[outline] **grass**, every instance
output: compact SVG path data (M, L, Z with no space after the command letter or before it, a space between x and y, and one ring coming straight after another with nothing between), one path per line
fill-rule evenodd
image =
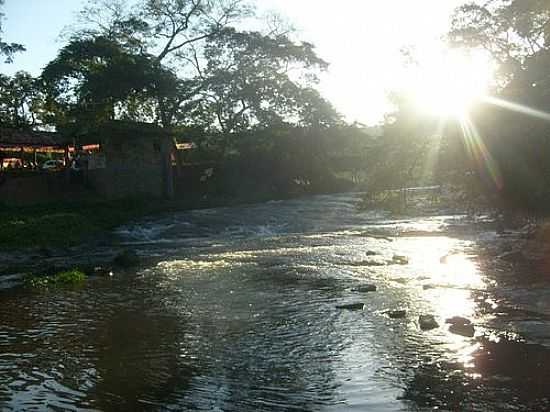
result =
M86 275L78 269L71 269L73 270L64 271L56 273L52 275L42 276L30 276L26 278L24 283L27 287L34 288L43 288L51 286L66 286L80 284L86 280Z
M129 199L120 201L85 203L52 204L40 206L11 207L5 206L0 206L0 248L5 250L32 247L63 246L70 246L94 237L128 221L154 213L159 213L174 206L164 202L140 199Z
M209 207L230 206L282 198L266 194L253 192L246 197L235 197L219 195L206 196L188 195L184 200L170 201L144 198L124 199L113 201L88 201L27 206L9 206L0 204L0 250L10 251L36 247L64 247L77 245L106 233L118 226L143 217L162 213Z

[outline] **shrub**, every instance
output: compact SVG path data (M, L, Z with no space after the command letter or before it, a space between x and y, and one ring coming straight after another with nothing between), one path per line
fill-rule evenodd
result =
M86 275L81 271L77 269L71 269L73 270L64 271L56 273L52 275L42 276L38 275L34 275L30 276L25 279L25 284L27 287L38 288L51 286L55 286L72 285L82 283L86 279Z

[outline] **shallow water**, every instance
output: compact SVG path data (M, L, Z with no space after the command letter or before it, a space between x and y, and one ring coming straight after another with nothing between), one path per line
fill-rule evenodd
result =
M479 259L480 243L495 235L465 221L460 215L394 220L379 212L357 212L357 195L334 195L248 206L178 213L120 228L115 235L119 242L146 258L147 264L134 271L118 272L107 278L92 278L80 287L32 291L16 288L0 293L0 405L3 410L81 410L360 411L443 410L550 410L550 360L549 285L539 283L536 288L506 284ZM450 334L444 319L457 315L471 319L477 332L473 338ZM421 331L417 322L419 314L433 314L441 326L431 331ZM362 311L343 311L335 306L359 302L365 303ZM399 309L407 310L405 319L391 319L386 312ZM366 284L377 284L377 292L359 293L354 289ZM406 256L408 264L393 256Z

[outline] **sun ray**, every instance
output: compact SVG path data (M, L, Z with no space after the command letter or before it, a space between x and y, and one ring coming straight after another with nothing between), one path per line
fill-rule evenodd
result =
M503 179L498 164L490 153L474 123L466 115L460 119L460 125L462 130L465 143L470 156L474 159L479 169L487 175L500 191L503 187Z
M490 96L482 96L482 101L513 111L533 117L545 120L550 122L550 113L549 113L516 103L510 102L506 100Z

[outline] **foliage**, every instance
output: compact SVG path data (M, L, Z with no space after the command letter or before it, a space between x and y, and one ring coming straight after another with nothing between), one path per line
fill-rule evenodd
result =
M2 25L1 21L4 17L4 13L0 13L0 56L5 56L5 63L12 63L14 55L19 52L22 52L26 50L24 46L18 43L10 43L3 41L2 32ZM4 5L5 0L0 0L0 8Z
M42 247L51 246L65 246L72 245L100 234L134 218L165 210L168 206L160 202L156 203L140 199L128 199L114 202L89 202L27 206L6 206L0 209L0 249L20 248L38 246Z
M421 113L412 100L407 95L395 93L392 97L396 108L394 112L387 116L383 128L383 137L378 139L368 155L369 166L371 170L369 178L368 189L374 192L382 191L388 189L396 189L424 183L430 183L432 177L428 162L434 162L434 157L437 156L438 147L441 137L438 133L438 119Z
M339 121L339 116L332 107L313 87L317 80L316 72L326 69L327 64L315 54L313 45L291 40L288 33L273 29L267 33L239 31L232 25L254 15L251 6L243 0L145 0L132 7L122 0L115 1L91 0L81 15L81 26L73 32L69 42L44 70L42 77L47 91L49 120L56 126L73 122L94 123L117 119L153 122L168 127L200 127L205 130L220 131L226 135L255 127L277 126L290 122L306 126L325 127Z
M546 166L550 153L548 127L549 116L544 114L550 104L550 80L547 69L550 58L550 4L545 0L494 0L482 5L468 4L459 8L454 15L449 37L455 46L487 49L499 64L499 86L495 93L500 102L496 105L480 104L472 114L472 122L478 130L478 139L482 140L493 161L493 182L489 182L487 168L478 168L478 181L482 183L483 191L501 207L508 209L519 209L539 213L547 210L547 201L550 197L550 169Z
M205 121L210 124L216 123L223 133L239 132L247 129L283 125L292 119L297 119L306 126L332 125L338 121L338 115L331 107L316 91L306 84L315 81L313 69L325 69L328 65L314 53L312 44L306 43L297 43L282 35L276 36L267 36L257 32L239 32L234 29L226 29L217 36L209 40L204 52L207 63L204 70L200 70L201 76L207 85L201 94L198 106L205 116L210 116ZM305 85L298 79L292 79L293 72L308 78Z
M80 284L86 280L86 274L77 269L69 270L55 273L55 274L43 276L37 275L30 276L25 279L24 283L27 287L34 288L43 288L53 286L62 286Z
M42 76L53 112L64 117L55 119L57 125L72 121L96 123L117 118L129 118L133 120L141 120L153 117L155 108L150 101L168 95L177 89L177 79L172 72L162 67L150 56L130 53L116 42L104 37L75 39L62 49L56 59L49 63L44 70Z
M39 123L44 100L44 96L41 90L38 80L34 78L27 72L20 71L11 76L0 74L0 125L19 128L26 127L32 127Z

